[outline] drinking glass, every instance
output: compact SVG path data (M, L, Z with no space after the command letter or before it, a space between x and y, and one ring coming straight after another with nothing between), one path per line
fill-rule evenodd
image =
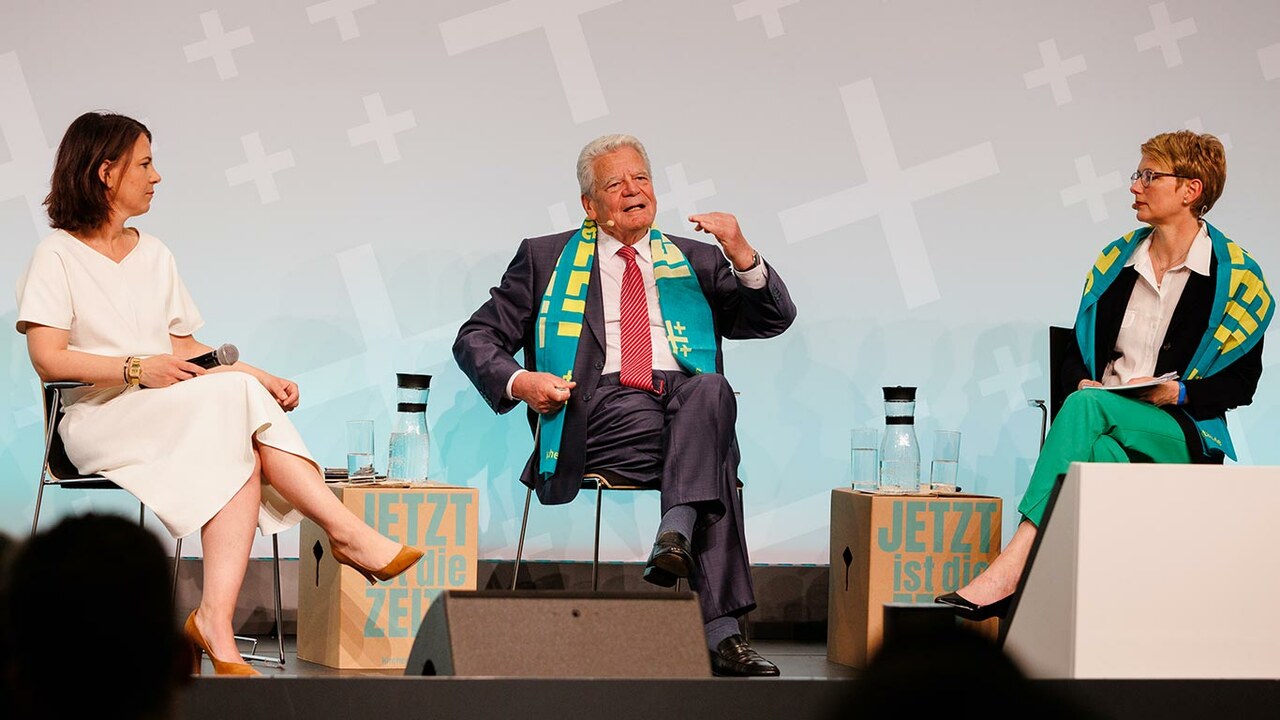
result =
M940 430L934 433L933 450L930 481L932 490L943 492L957 492L958 470L958 464L961 435L960 431Z
M374 451L374 422L370 420L354 420L347 423L347 469L349 478L372 478L375 474L373 463Z
M854 428L851 433L851 454L852 486L855 491L872 492L877 491L879 476L879 455L880 433L879 428Z

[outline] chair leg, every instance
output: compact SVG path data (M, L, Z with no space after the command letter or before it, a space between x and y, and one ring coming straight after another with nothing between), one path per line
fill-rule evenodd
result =
M1049 411L1044 400L1031 400L1030 402L1039 408L1042 414L1040 441L1040 450L1044 450L1043 449L1047 434L1047 430Z
M739 625L744 639L750 640L751 635L750 630L751 626L750 621L750 613L746 613L739 618ZM737 490L740 507L743 507L745 516L745 508L743 505L743 486L738 486ZM750 566L747 571L750 572Z
M240 642L250 643L250 652L240 654L246 662L273 665L279 668L285 668L285 658L283 640L283 620L279 557L278 535L272 534L273 554L273 585L274 621L277 646L277 652L275 656L256 654L259 642L256 637L242 636L238 635L234 638Z
M511 590L515 590L517 586L518 576L527 529L527 525L533 489L530 486L527 490L520 533L518 541L517 552L513 568L513 575L511 583Z
M182 538L177 538L174 553L172 590L171 601L176 607L176 596L178 588L179 568L181 558Z
M597 480L597 490L595 514L595 523L593 553L592 578L592 591L598 591L599 554L600 540L601 511L603 484Z
M278 534L272 536L273 554L274 595L276 632L278 655L278 660L282 667L285 661L285 654L283 640L283 618L280 561L280 553L278 543Z
M42 497L45 484L45 473L42 472L38 488L31 530L31 535L36 534L42 501Z
M43 452L40 477L38 486L32 525L31 535L36 534L42 501L43 492L49 471L48 463L52 444L52 434L57 414L61 404L61 393L55 390L48 408L48 412L45 422L45 446Z

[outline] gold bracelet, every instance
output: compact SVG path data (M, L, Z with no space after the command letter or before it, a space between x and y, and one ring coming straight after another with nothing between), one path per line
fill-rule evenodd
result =
M122 368L122 380L127 387L128 384L128 370L132 357L128 357L124 362Z
M135 356L131 356L128 361L126 377L128 387L135 387L140 386L141 382L142 368L142 358Z

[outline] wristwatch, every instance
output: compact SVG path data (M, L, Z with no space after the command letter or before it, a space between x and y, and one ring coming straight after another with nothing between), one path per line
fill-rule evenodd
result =
M142 370L142 359L136 356L132 356L128 358L125 371L127 387L136 387L140 385Z
M740 270L733 266L731 261L731 267L733 267L734 272L739 274L751 271L760 265L760 259L758 253L753 251L753 257L751 265L744 269Z

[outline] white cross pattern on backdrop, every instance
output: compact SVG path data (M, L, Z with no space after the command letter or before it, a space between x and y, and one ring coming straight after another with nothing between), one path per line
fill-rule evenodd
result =
M1150 6L1149 10L1154 24L1154 29L1134 37L1138 51L1144 51L1158 47L1161 48L1166 67L1170 68L1181 65L1183 61L1178 40L1194 35L1198 30L1193 19L1189 18L1172 23L1166 4L1162 2Z
M355 11L375 5L376 0L326 0L306 8L308 19L312 25L331 19L335 20L342 40L346 41L359 37L360 33L355 17Z
M1091 156L1086 155L1075 158L1075 166L1080 183L1061 190L1061 198L1065 208L1082 202L1086 203L1094 224L1110 218L1103 198L1106 193L1122 187L1121 172L1113 171L1101 177L1097 175Z
M218 12L214 10L202 13L199 17L206 39L201 41L184 46L184 52L188 63L210 58L214 60L220 79L225 80L235 77L239 74L231 51L254 43L249 27L240 28L229 33L225 32Z
M363 102L370 122L348 130L348 138L353 148L371 142L376 143L383 163L387 164L400 160L401 156L396 139L396 133L404 132L417 126L415 117L411 109L388 116L380 92L363 97Z
M366 244L335 254L364 344L364 351L299 374L292 379L307 390L307 407L313 411L321 405L355 391L377 388L384 406L394 406L393 388L388 382L397 368L397 360L413 357L420 367L450 362L453 337L466 318L458 318L410 337L403 337L391 298L372 245Z
M897 276L909 309L937 300L940 295L913 207L914 202L993 176L999 172L992 143L985 142L906 169L900 165L873 82L868 79L839 89L867 179L865 184L835 193L781 212L779 216L788 243L796 243L873 216L879 215Z
M16 53L10 52L0 55L0 130L9 149L10 161L0 166L0 202L20 197L25 198L37 235L42 233L49 226L43 207L43 200L48 191L48 176L53 163L54 148L49 147L42 128L39 116ZM13 301L11 294L6 293L3 308Z
M617 3L622 0L510 0L500 4L443 22L439 25L448 55L453 56L538 29L544 30L575 123L579 124L608 114L608 109L580 19L580 15Z
M1258 51L1258 56L1264 79L1268 81L1275 79L1280 78L1280 42L1263 48Z
M259 132L254 132L240 138L248 162L225 170L227 181L232 187L249 182L255 183L262 204L274 202L281 197L273 174L295 166L293 154L289 149L267 155Z
M670 210L677 211L677 224L685 223L687 217L698 212L696 205L697 201L711 198L717 193L713 181L706 180L690 185L682 162L664 168L669 188L668 192L659 194L656 199L659 214Z
M772 39L785 34L779 10L795 4L800 0L744 0L733 5L736 20L741 21L758 17L763 21L766 37Z
M1060 106L1072 101L1072 97L1067 80L1069 76L1085 72L1087 66L1083 55L1077 55L1065 60L1061 59L1054 38L1039 43L1038 48L1044 65L1042 68L1030 71L1023 75L1027 89L1034 89L1044 85L1050 85L1056 105Z
M1040 378L1042 373L1039 364L1034 362L1018 366L1014 358L1012 349L1008 346L1002 346L995 349L993 353L996 363L996 374L980 381L979 386L980 393L985 397L1001 392L1005 395L1009 412L1026 407L1027 397L1022 387L1024 383Z
M1194 132L1202 134L1206 132L1203 125L1202 119L1198 116L1186 120L1184 124L1185 128ZM1229 133L1221 133L1215 132L1214 135L1222 142L1224 149L1229 150L1232 148L1232 142Z

